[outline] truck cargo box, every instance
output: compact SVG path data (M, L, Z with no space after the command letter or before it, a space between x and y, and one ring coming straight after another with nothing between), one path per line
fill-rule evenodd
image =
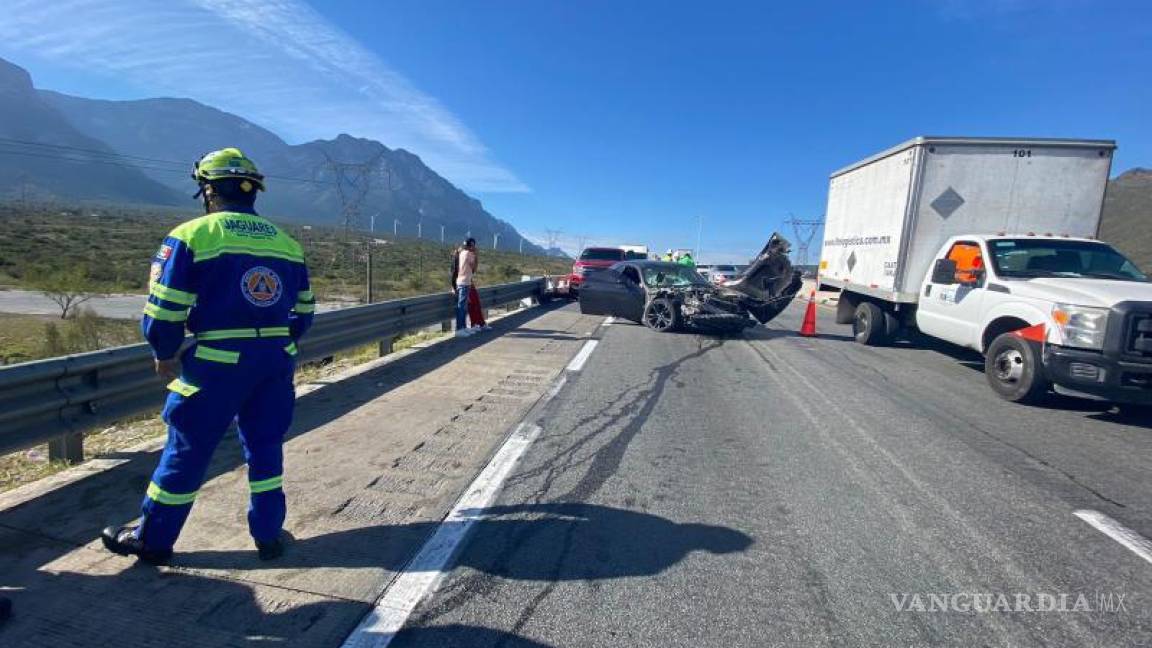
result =
M916 302L918 289L939 247L951 236L965 234L1045 234L1096 237L1115 144L1112 140L1086 140L919 137L831 174L820 266L820 283L868 294L893 302Z

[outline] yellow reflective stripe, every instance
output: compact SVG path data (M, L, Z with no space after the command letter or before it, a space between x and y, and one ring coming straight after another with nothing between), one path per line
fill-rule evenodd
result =
M260 336L258 332L254 327L249 329L227 329L203 331L195 334L198 340L210 341L216 340L255 338Z
M295 356L298 352L297 345L293 342L283 348L289 354Z
M246 339L262 337L285 337L290 336L290 327L268 327L266 328L256 329L252 328L246 329L226 329L203 331L195 334L198 340L205 341L236 339Z
M181 379L177 378L172 381L167 385L167 389L186 397L189 397L198 392L200 388L185 382Z
M158 486L155 482L150 482L146 492L147 496L156 502L163 504L176 506L190 504L197 498L198 491L187 493L173 493L166 491Z
M194 262L198 263L227 254L243 254L260 257L274 258L303 263L304 259L303 255L295 254L291 252L258 247L235 245L227 245L208 249L198 249L193 246Z
M310 302L316 300L313 291L309 290L305 290L303 291L299 291L297 297L298 301L305 302Z
M158 320L172 322L183 322L187 320L188 316L187 310L176 311L164 308L152 303L147 303L143 310L144 314Z
M298 302L294 309L296 313L301 314L307 314L314 313L316 307L314 303L308 303Z
M250 489L251 493L261 493L281 488L283 483L283 476L282 475L259 481L250 481Z
M179 290L157 283L150 283L150 294L160 299L178 304L190 306L194 304L197 296L194 294Z
M238 352L215 349L208 347L197 345L194 355L197 358L210 361L231 364L238 364L240 357L240 353Z

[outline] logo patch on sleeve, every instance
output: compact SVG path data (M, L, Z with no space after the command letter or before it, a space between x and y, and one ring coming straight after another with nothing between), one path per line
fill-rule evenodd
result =
M159 262L153 262L150 267L150 273L149 278L150 284L157 283L163 274L163 265Z
M156 259L160 261L167 261L171 257L173 250L171 246L166 244L162 244L159 249L156 255Z
M278 303L283 293L283 285L281 279L275 271L267 267L257 265L246 272L241 281L241 290L246 300L257 307L268 307Z

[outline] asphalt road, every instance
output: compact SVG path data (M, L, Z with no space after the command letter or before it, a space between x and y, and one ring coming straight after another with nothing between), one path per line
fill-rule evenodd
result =
M795 307L779 319L740 338L719 340L690 334L658 334L623 321L598 329L599 345L554 399L529 415L543 430L512 472L494 506L485 509L439 590L421 603L391 646L1152 646L1152 564L1074 515L1079 510L1099 511L1145 537L1152 537L1152 421L1061 398L1049 407L1029 408L1001 402L988 390L975 355L909 345L880 349L857 346L824 310L818 340L796 337L800 309ZM1052 604L1065 611L1027 611Z

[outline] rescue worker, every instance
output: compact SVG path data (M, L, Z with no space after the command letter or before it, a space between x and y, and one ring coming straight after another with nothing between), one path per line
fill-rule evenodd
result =
M273 559L282 553L281 529L287 512L282 485L282 443L293 414L296 343L312 323L315 303L300 245L277 226L255 213L256 192L264 190L264 179L253 162L235 147L208 153L193 166L206 215L179 225L166 237L153 259L141 330L154 351L156 374L171 380L162 418L168 425L168 441L144 497L140 525L105 528L102 539L108 550L155 564L167 562L204 479L214 450L235 419L248 468L250 495L248 522L260 559ZM181 352L186 329L195 335L195 342Z
M661 260L667 262L674 262L674 253L672 249L668 249L664 255Z
M694 268L696 264L694 260L690 251L684 251L679 257L677 261L682 265Z

